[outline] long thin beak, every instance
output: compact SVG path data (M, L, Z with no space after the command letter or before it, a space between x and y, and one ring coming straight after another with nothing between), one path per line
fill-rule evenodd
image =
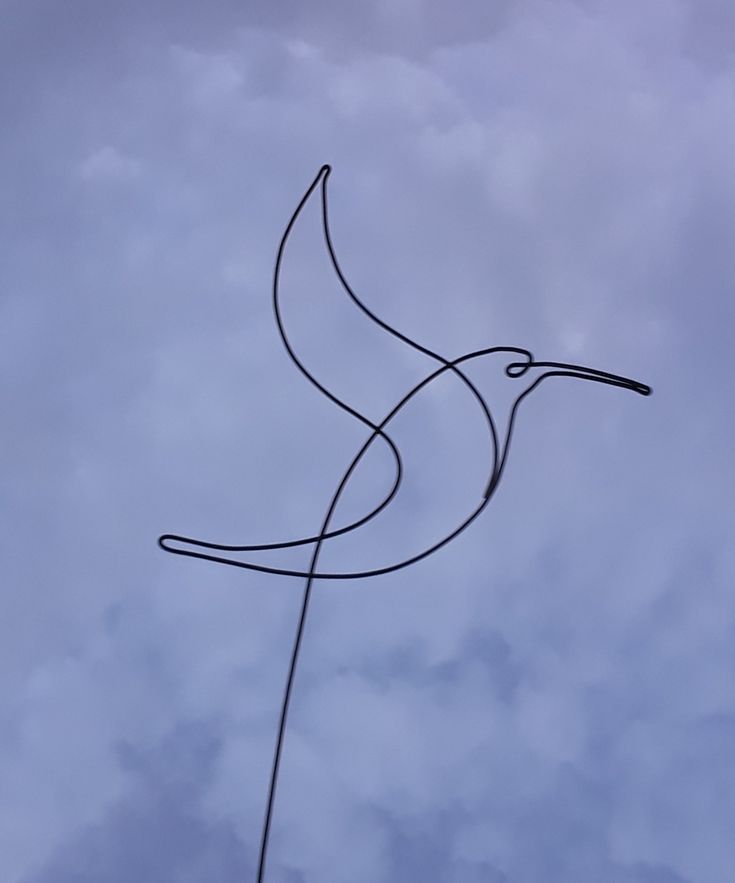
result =
M638 381L618 375L582 366L565 363L538 361L533 361L530 366L551 369L544 372L544 377L555 376L571 376L579 379L595 381L627 389L642 395L647 396L652 393L651 387Z

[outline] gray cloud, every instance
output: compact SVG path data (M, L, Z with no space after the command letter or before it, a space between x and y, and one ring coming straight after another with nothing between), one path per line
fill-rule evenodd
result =
M119 749L121 764L132 781L131 793L95 824L63 847L49 866L27 879L33 883L72 881L126 881L132 877L141 881L193 881L210 878L233 879L247 875L251 861L238 838L226 822L218 824L205 818L196 810L199 793L206 785L213 755L217 752L210 730L191 725L178 727L155 748L144 753L123 743Z
M607 881L636 883L724 883L735 858L727 821L735 815L733 673L729 356L732 321L733 117L732 12L716 4L506 4L452 16L423 4L311 5L307 13L272 3L112 7L4 3L2 183L0 337L3 556L0 877L13 883L79 880L239 880L253 873L281 692L301 585L170 558L154 546L164 529L232 542L288 538L315 530L340 471L363 440L364 432L307 387L280 351L269 308L271 266L283 223L322 162L331 161L330 206L336 249L354 287L382 316L447 356L498 343L529 345L540 358L572 360L636 376L655 387L648 400L588 384L548 383L523 406L506 476L492 507L458 542L409 571L366 583L317 585L287 738L269 868L272 881L374 880ZM424 397L393 427L408 466L402 497L370 530L325 550L325 567L387 562L435 537L474 500L487 474L489 450L471 400L449 379ZM285 267L284 312L291 336L307 363L349 400L376 417L432 365L364 324L330 276L312 206ZM341 517L360 512L390 481L390 460L376 449ZM517 387L496 381L490 361L473 374L501 411ZM303 566L297 554L266 559Z

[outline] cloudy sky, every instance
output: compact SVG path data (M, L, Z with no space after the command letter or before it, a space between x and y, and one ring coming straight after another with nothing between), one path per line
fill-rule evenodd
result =
M651 399L591 383L551 380L524 402L506 474L492 505L454 544L411 569L367 581L316 583L287 734L268 865L268 883L540 883L728 883L735 867L735 547L732 542L732 364L735 202L735 10L724 0L509 0L452 5L419 0L289 3L0 1L0 387L1 393L0 878L7 883L242 883L253 880L278 714L303 583L165 555L155 541L166 530L233 544L288 539L316 532L339 477L366 436L365 428L318 395L285 358L270 309L271 268L284 224L323 162L331 163L330 208L335 249L355 290L380 316L449 359L491 344L526 346L539 358L578 362L640 379L655 388ZM382 566L426 546L475 506L487 478L488 444L476 403L448 376L414 401L392 428L407 469L397 504L367 529L324 548L324 568ZM346 300L327 263L315 201L305 209L283 269L283 319L301 359L332 389L376 421L435 363L380 333ZM376 445L339 515L343 523L376 504L393 480L392 460ZM489 359L472 373L499 417L522 386ZM305 549L257 560L302 568Z

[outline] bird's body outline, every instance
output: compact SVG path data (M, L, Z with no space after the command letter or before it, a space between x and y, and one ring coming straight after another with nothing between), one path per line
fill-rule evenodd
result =
M352 580L384 575L417 563L437 551L464 531L485 509L502 477L514 427L516 414L521 402L549 376L569 376L597 380L607 384L631 389L644 395L650 394L650 387L620 376L564 363L535 361L531 352L522 347L500 346L483 348L450 360L408 337L377 316L353 291L342 270L335 252L329 227L326 184L332 167L324 164L303 196L286 227L279 244L273 282L273 309L282 343L299 371L329 400L373 430L351 462L339 483L336 494L338 500L361 460L377 438L382 438L391 450L396 466L395 476L390 490L374 509L346 526L294 540L255 544L222 544L174 534L164 534L158 539L161 548L174 554L201 559L267 574L322 580ZM450 371L463 382L480 406L491 436L493 461L490 475L480 502L458 526L440 540L418 553L397 563L362 571L314 572L255 563L169 545L174 542L212 551L246 552L275 550L319 543L356 530L378 515L393 500L401 482L403 467L400 451L384 429L409 401L429 384ZM352 301L368 318L390 334L442 364L410 389L379 423L375 423L335 395L304 366L291 345L283 322L279 299L281 263L290 234L304 207L321 181L322 227L330 260L342 287ZM499 444L496 424L486 402L473 382L458 368L466 362L496 353L506 353L524 357L525 361L511 362L505 369L509 377L521 377L530 367L547 367L553 369L543 373L516 398L511 408L503 444Z
M273 276L272 303L279 334L287 353L299 371L328 399L372 430L342 476L328 507L319 533L295 540L261 544L233 545L209 542L175 534L163 534L157 539L161 548L174 554L201 559L257 572L305 579L306 583L282 703L259 855L257 883L263 883L266 857L283 742L292 689L314 580L352 580L385 575L405 568L430 556L452 541L478 518L491 501L504 472L519 406L546 378L557 376L567 376L624 388L646 396L652 394L649 386L619 375L571 364L549 361L535 361L530 350L518 347L487 347L450 360L429 349L388 324L367 307L351 288L341 268L333 246L328 219L327 182L332 166L323 165L293 212L279 243ZM478 504L458 526L426 549L392 565L355 572L318 572L316 568L324 542L359 529L385 509L395 497L402 480L403 464L399 449L384 429L403 407L432 382L448 372L454 374L469 390L482 410L492 443L492 470ZM286 333L279 302L281 264L289 236L304 207L321 182L322 228L331 263L342 287L354 304L372 321L388 333L441 364L409 390L379 423L375 423L338 397L312 375L296 354ZM363 456L380 437L391 451L395 465L395 476L389 492L371 511L342 528L330 529L331 520L343 492ZM461 370L461 366L475 359L502 352L515 358L505 366L507 377L519 378L532 368L546 368L515 400L511 407L502 444L499 443L495 422L485 400L474 384ZM314 546L308 571L277 567L211 554L215 552L248 552L283 549L303 545ZM171 547L170 542L184 544L190 548Z

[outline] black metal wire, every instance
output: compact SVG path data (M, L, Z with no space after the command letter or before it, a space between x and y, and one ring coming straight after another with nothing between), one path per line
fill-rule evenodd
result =
M330 233L328 217L327 182L332 167L324 164L306 191L288 222L278 247L273 278L272 303L279 334L289 357L305 378L333 403L373 430L345 471L330 502L319 533L293 540L263 544L231 545L209 542L175 534L163 534L158 541L161 548L174 554L207 560L259 572L303 578L306 582L280 713L279 724L259 853L257 883L263 883L274 803L290 701L314 580L349 580L388 574L409 566L431 555L453 540L475 520L490 502L504 472L518 408L523 400L548 377L561 376L594 381L630 390L645 396L652 394L650 386L621 376L577 365L547 361L535 361L530 350L516 347L489 347L449 360L417 342L382 320L361 301L349 285L337 260ZM400 451L384 429L415 395L448 371L454 374L469 390L479 405L487 424L492 450L490 475L478 504L458 526L423 551L399 562L372 570L324 572L316 570L322 545L325 541L358 529L375 517L389 505L401 484L403 469ZM323 234L332 265L346 294L367 317L382 329L440 364L402 397L380 423L376 424L338 397L312 375L294 352L283 323L279 299L280 272L284 251L291 232L306 203L321 183ZM375 508L360 518L340 528L330 528L331 520L342 493L365 453L379 437L388 447L395 462L395 476L390 490ZM496 426L486 402L475 386L460 368L464 363L494 353L508 353L513 359L504 369L510 378L520 378L532 368L547 368L515 400L510 410L505 436L499 446ZM274 567L195 550L202 549L223 552L249 552L297 547L303 545L314 545L308 571Z

